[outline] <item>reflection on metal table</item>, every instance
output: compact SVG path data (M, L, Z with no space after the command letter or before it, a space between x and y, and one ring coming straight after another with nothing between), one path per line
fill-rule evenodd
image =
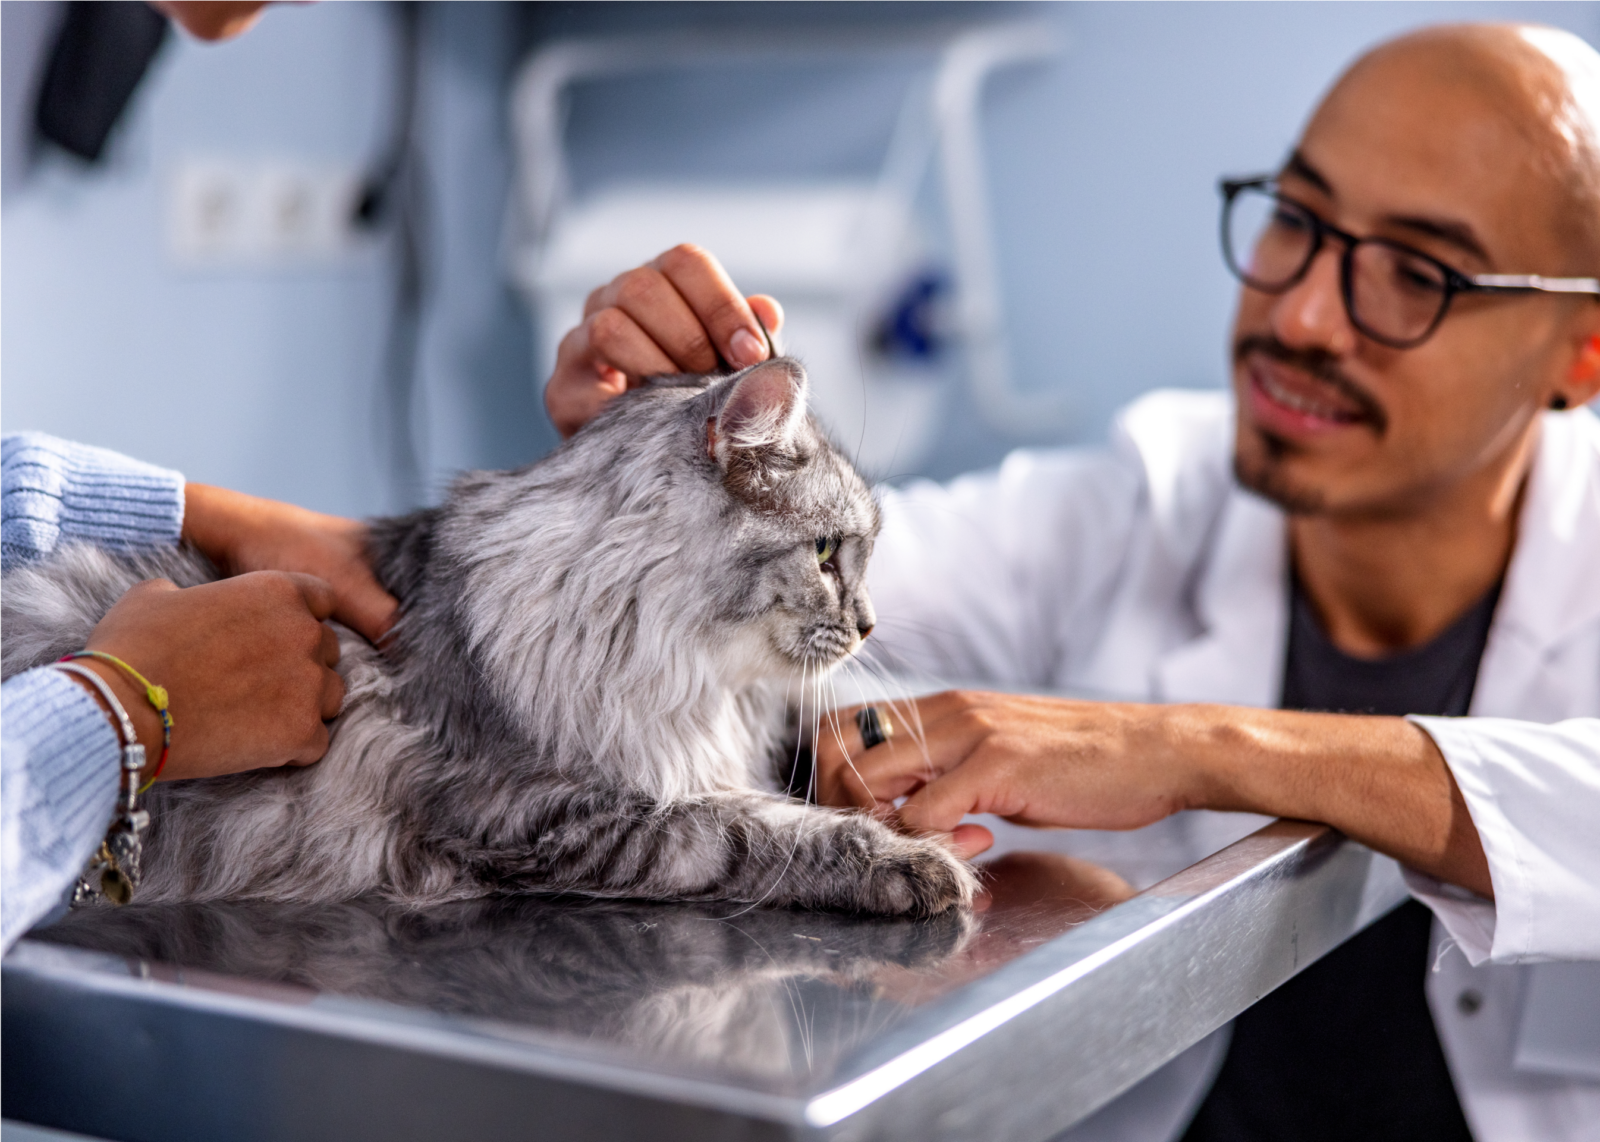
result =
M83 910L21 942L3 962L3 1098L6 1117L118 1139L743 1139L1045 1139L1090 1114L1396 904L1404 895L1394 865L1318 824L1273 822L1186 868L1198 835L1207 852L1261 820L1190 814L1132 834L1003 832L1013 850L987 864L989 896L979 912L920 921L871 919L760 908L526 897L409 910L379 903L303 906L240 903Z

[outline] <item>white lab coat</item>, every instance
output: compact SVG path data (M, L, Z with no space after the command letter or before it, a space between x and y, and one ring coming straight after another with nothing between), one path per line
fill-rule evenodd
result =
M1122 412L1109 450L1018 451L993 472L884 493L885 524L868 577L880 624L873 640L886 660L932 677L1128 700L1212 702L1269 707L1279 699L1287 637L1289 590L1285 520L1279 509L1241 489L1231 477L1232 411L1226 394L1170 391L1150 394ZM1468 719L1418 718L1445 754L1484 843L1496 895L1493 904L1408 872L1408 887L1433 910L1437 970L1427 980L1428 998L1467 1118L1479 1142L1535 1142L1600 1137L1600 963L1534 965L1547 960L1600 961L1600 420L1587 410L1545 415L1513 557L1487 643ZM1216 1035L1133 1091L1086 1125L1095 1136L1157 1138L1179 1131L1214 1075L1224 1041Z

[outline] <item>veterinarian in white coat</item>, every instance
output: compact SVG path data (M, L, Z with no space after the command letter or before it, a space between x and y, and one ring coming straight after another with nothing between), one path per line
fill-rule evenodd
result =
M1290 613L1285 512L1239 487L1231 475L1233 409L1222 393L1153 393L1123 412L1109 451L1013 454L998 472L891 493L869 579L884 642L905 659L945 677L1135 701L1274 707L1279 701ZM1600 1082L1529 1063L1530 1053L1561 1030L1522 1019L1529 985L1566 987L1591 1020L1600 1021L1600 963L1576 977L1522 966L1551 958L1600 961L1600 655L1600 418L1582 410L1546 414L1521 513L1521 529L1473 693L1470 719L1419 719L1445 754L1483 842L1496 892L1493 903L1408 870L1407 883L1434 910L1437 971L1427 978L1428 999L1460 1098L1478 1142L1594 1138L1600 1127ZM1143 1127L1179 1128L1197 1104L1223 1045L1218 1039L1177 1069L1189 1080L1151 1083L1142 1092L1146 1104L1106 1116L1107 1129L1129 1117ZM1586 1062L1600 1078L1600 1051Z
M1225 186L1232 267L1243 283L1233 337L1233 396L1156 394L1127 411L1110 452L1015 455L995 474L890 494L870 576L883 648L912 667L953 680L1091 694L1109 702L952 692L919 701L928 753L887 742L844 759L819 744L819 787L837 803L906 799L901 819L981 850L986 831L962 818L987 811L1026 824L1129 829L1187 807L1246 810L1327 822L1405 865L1410 888L1435 916L1420 1047L1439 1057L1437 1113L1414 1129L1362 1128L1361 1138L1583 1139L1600 1132L1600 1062L1591 1044L1600 913L1600 429L1584 406L1600 389L1600 56L1573 36L1541 29L1476 26L1419 33L1374 50L1334 86L1279 174ZM1321 1104L1271 1101L1322 1036L1318 1013L1291 1030L1300 1048L1254 1055L1259 1073L1235 1073L1242 1033L1279 1001L1397 919L1422 915L1417 957L1371 961L1410 980L1424 976L1428 915L1405 905L1242 1015L1220 1073L1203 1045L1084 1128L1086 1136L1160 1138L1188 1129L1190 1138L1323 1137L1328 1112L1382 1099L1399 1114L1412 1093L1379 1072L1361 1089L1320 1091ZM674 276L642 268L597 291L584 324L565 341L545 399L565 432L611 390L750 315L734 294L717 306L673 290L700 251L676 250ZM1471 716L1399 718L1274 710L1380 708L1320 699L1369 666L1383 671L1412 654L1433 674L1466 664L1466 685L1410 712ZM1310 698L1288 701L1297 666L1319 661Z

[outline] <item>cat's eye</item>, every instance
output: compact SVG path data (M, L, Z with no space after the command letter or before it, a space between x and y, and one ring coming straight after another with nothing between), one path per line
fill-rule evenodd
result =
M833 556L837 547L837 541L832 537L818 537L815 542L816 557L819 564L826 564Z

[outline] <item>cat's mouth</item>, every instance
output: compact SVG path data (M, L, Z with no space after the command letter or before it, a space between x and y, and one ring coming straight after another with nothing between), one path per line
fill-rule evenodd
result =
M864 642L857 632L845 626L816 626L805 634L800 659L812 665L832 666L853 655Z

